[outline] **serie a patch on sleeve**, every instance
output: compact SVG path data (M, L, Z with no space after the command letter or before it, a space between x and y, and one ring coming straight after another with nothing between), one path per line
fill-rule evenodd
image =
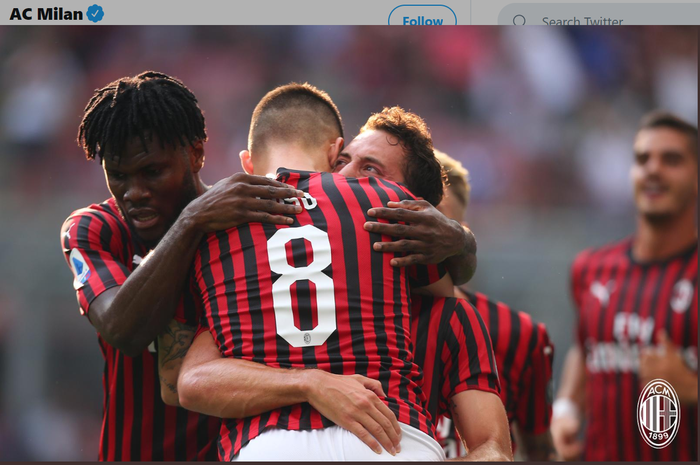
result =
M72 249L69 258L71 267L73 271L74 277L73 285L76 291L82 288L90 276L91 271L86 261L81 253L78 249Z

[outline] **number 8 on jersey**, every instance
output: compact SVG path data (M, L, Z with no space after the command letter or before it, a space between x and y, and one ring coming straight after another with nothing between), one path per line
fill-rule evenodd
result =
M268 257L271 271L281 275L272 286L272 292L277 334L294 347L305 347L322 345L336 329L336 311L333 280L322 272L331 264L331 250L328 234L315 226L307 225L302 227L279 229L267 242ZM301 330L295 326L292 302L291 286L299 280L308 280L316 286L317 312L317 326L311 330ZM293 267L287 262L286 244L295 239L304 239L310 243L314 259L306 267Z

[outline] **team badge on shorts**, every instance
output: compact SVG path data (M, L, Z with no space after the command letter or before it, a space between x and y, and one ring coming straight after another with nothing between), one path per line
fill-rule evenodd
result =
M665 447L672 442L678 431L681 419L680 403L675 389L667 382L661 379L655 379L647 384L643 389L638 400L637 411L637 421L639 430L646 443L653 448L660 449Z

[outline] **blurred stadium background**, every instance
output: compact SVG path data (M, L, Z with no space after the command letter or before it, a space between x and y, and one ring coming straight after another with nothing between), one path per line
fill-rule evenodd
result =
M342 27L2 27L0 39L0 460L95 460L100 430L102 361L93 328L79 315L70 273L61 254L58 235L61 223L72 210L109 197L99 164L87 161L74 141L83 109L94 90L117 78L153 69L177 76L193 90L205 112L209 137L203 180L210 183L241 169L237 153L246 146L249 119L256 102L272 87L292 81L307 81L329 92L343 113L348 138L352 138L370 113L397 104L423 115L431 128L436 147L461 160L471 173L473 193L467 219L478 240L479 267L470 287L504 301L546 323L556 347L555 381L572 338L573 311L569 295L569 266L577 251L628 235L635 227L628 172L632 157L631 144L640 115L661 106L697 123L697 28L627 27L562 29L551 27L448 27L442 28Z

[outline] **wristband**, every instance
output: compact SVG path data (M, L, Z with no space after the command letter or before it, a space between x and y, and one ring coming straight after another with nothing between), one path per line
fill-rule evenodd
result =
M578 418L580 415L578 406L572 400L568 398L559 398L555 400L552 406L552 419L554 419L566 416L572 416Z

